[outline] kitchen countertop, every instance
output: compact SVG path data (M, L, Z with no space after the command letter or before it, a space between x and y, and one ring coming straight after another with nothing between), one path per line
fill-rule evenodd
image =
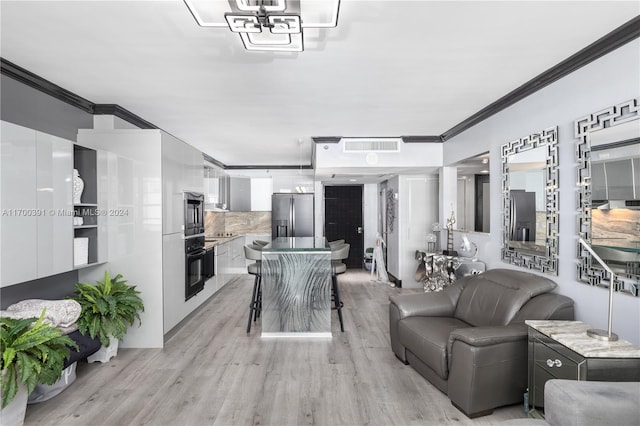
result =
M264 252L272 252L276 253L281 252L321 251L331 251L324 237L315 238L313 237L278 237L265 246L262 250Z
M233 240L237 238L243 238L246 236L242 235L233 235L235 236L213 237L205 237L205 249L208 249L220 244L222 244Z

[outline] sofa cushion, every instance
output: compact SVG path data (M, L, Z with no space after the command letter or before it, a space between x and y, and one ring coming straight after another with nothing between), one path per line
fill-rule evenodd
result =
M398 333L401 344L432 369L445 381L448 377L448 364L447 347L450 333L454 330L460 328L466 328L470 326L459 319L448 317L409 317L400 321L398 327Z
M474 326L500 326L507 325L525 303L535 296L553 290L557 285L548 278L526 272L504 269L493 269L478 275L467 282L459 299L453 316Z

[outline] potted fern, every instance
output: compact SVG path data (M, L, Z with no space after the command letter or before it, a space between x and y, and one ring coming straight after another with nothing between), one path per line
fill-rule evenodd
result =
M22 424L24 420L28 394L32 392L37 383L52 384L59 379L63 370L65 360L69 358L71 347L78 349L77 344L67 336L62 335L62 331L44 322L44 309L39 318L16 319L4 317L0 317L0 348L2 352L1 365L1 377L2 409L0 413L1 424Z
M140 324L139 312L144 311L143 303L135 286L128 285L126 280L122 279L122 275L118 274L112 278L107 270L105 271L103 280L94 285L83 283L77 283L74 291L76 295L73 299L80 303L82 310L77 323L80 332L93 338L98 337L102 345L99 351L87 358L88 362L100 361L104 363L117 354L118 343L125 335L129 326L133 326L136 318Z

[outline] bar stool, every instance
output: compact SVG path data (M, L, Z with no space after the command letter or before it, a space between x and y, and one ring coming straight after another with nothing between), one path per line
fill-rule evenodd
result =
M247 266L248 273L255 276L248 321L247 329L247 333L249 333L251 328L252 316L254 323L260 315L262 304L261 279L261 247L254 244L244 245L245 258L249 260L255 260L255 262Z
M343 244L331 246L331 258L332 280L332 300L334 303L333 309L337 310L340 323L341 332L344 332L343 319L341 310L343 306L343 303L340 299L339 291L337 281L337 275L344 273L347 269L346 265L341 261L349 257L350 244Z
M254 239L253 244L258 246L263 247L269 244L269 242L268 241L260 240L255 240Z
M329 247L332 248L339 246L346 243L344 239L339 239L337 240L336 240L328 242Z

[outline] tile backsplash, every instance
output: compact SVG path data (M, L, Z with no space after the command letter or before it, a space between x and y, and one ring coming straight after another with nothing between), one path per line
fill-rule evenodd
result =
M205 233L207 237L224 236L228 234L234 235L251 234L271 234L271 211L241 212L214 212L208 211L205 216Z
M226 234L225 233L225 212L218 212L207 211L205 214L205 237L214 237Z

